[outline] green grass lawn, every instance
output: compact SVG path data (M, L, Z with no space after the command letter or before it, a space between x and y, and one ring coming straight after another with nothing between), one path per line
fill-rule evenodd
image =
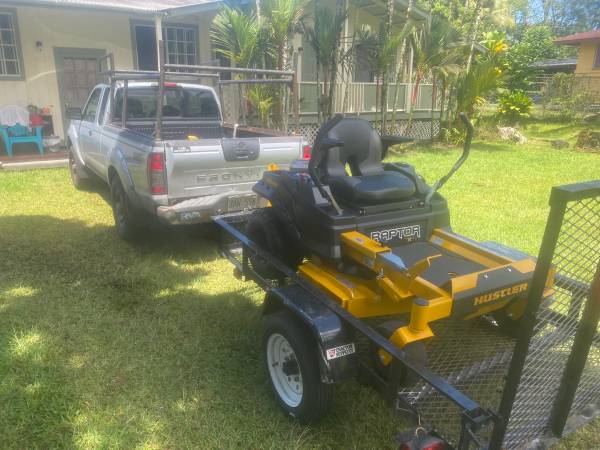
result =
M0 406L0 448L14 449L35 448L158 448L394 448L392 438L402 424L375 393L351 381L338 387L332 413L321 423L308 430L283 417L269 391L259 352L262 292L253 285L236 280L228 263L218 257L214 244L206 240L190 238L176 230L153 231L143 243L133 245L119 241L112 227L112 218L105 191L77 192L70 185L67 169L0 173ZM600 155L553 149L546 143L536 142L523 147L497 142L477 142L469 162L443 189L451 207L454 230L479 240L496 240L532 253L537 253L548 210L550 186L600 178ZM456 149L418 149L397 157L415 164L430 182L445 173L460 153ZM598 427L593 425L575 434L564 447L599 448ZM558 136L571 138L576 129L559 129L559 125L536 130L540 137Z

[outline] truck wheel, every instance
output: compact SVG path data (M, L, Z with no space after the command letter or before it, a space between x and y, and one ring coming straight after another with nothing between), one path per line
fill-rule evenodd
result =
M427 367L427 351L425 345L422 341L417 341L406 345L402 350L415 361L419 363L424 367ZM386 381L390 381L391 364L384 364L379 353L379 347L372 345L371 351L373 366L378 375ZM380 324L376 329L380 334L389 339L395 331L399 328L407 325L407 322L400 320L390 320ZM418 376L405 367L401 367L399 373L399 378L395 381L401 386L408 386L414 384L420 380Z
M295 271L303 259L303 255L295 248L290 239L286 239L285 232L282 226L271 207L254 210L248 221L245 231L248 237L262 249L267 251L289 267ZM250 261L254 270L262 277L268 279L276 279L281 275L280 271L263 258L254 254L250 256Z
M116 229L119 236L123 239L129 241L133 240L138 237L140 228L138 215L131 203L126 193L118 176L114 175L111 179L110 184L112 210Z
M69 151L69 170L72 183L74 187L78 190L86 190L90 187L90 183L89 174L86 168L82 166L77 160L72 151Z
M287 312L278 312L268 316L263 340L264 360L270 383L271 388L283 410L303 424L314 423L325 415L332 401L333 385L322 382L320 376L318 347L312 335L299 321Z

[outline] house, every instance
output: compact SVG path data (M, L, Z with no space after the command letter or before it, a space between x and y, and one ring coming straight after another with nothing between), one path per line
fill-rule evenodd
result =
M68 121L65 117L65 108L82 106L91 89L100 80L97 71L97 59L109 53L114 54L116 69L155 70L157 65L157 41L164 40L166 47L166 58L169 63L192 64L214 62L216 56L209 37L209 28L221 5L221 0L22 0L16 1L0 0L0 106L13 104L46 107L46 133L53 133L64 138ZM372 115L375 108L375 83L367 67L359 67L347 82L349 86L335 103L338 107L357 114ZM308 124L316 114L311 110L316 100L314 77L314 57L302 42L302 36L297 36L293 43L299 78L303 121ZM348 0L350 12L346 28L350 29L357 24L367 24L375 29L385 13L385 2L381 0ZM422 83L415 118L428 118L431 106L431 86ZM400 111L406 112L408 86L403 84ZM398 0L398 18L403 17L406 6L403 0ZM415 8L412 14L422 19L427 15Z
M557 38L554 42L559 45L569 45L578 47L578 53L575 71L575 75L579 85L588 92L598 96L598 101L600 101L600 29L598 29Z

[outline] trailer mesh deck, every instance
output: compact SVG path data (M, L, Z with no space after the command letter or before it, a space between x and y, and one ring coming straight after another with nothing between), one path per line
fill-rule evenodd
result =
M536 314L536 321L525 359L510 416L501 448L522 448L533 442L552 442L550 435L551 422L562 380L572 352L583 351L574 348L576 333L585 316L584 307L590 296L590 288L600 260L600 196L565 202L554 214L565 214L556 236L555 249L551 254L551 265L557 274L555 285L556 291L550 304L540 306ZM498 414L517 340L500 331L492 324L483 320L464 322L447 320L431 324L436 337L428 346L429 368L484 407ZM421 422L430 424L453 445L458 445L461 428L461 412L448 400L423 383L401 389L399 393L401 400L419 412ZM571 431L600 414L600 339L596 333L569 415L565 432ZM482 447L491 440L491 426L476 433Z

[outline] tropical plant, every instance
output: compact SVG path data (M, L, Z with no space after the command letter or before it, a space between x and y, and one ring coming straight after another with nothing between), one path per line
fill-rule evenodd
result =
M515 90L503 92L499 98L499 102L497 110L497 113L500 119L505 121L512 125L516 124L521 119L529 117L532 106L532 100L521 90Z
M247 98L250 103L257 114L262 127L267 128L272 125L271 114L275 101L275 97L273 94L271 86L256 84L247 91Z
M217 53L222 55L232 62L235 66L248 67L254 66L257 63L264 52L268 53L272 51L272 46L268 45L262 38L255 14L252 12L248 12L226 5L224 5L214 19L209 32Z
M283 70L288 64L289 46L294 33L301 31L301 26L302 20L305 15L306 0L260 0L260 6L262 21L262 25L267 30L269 39L276 48L276 69Z
M503 61L503 54L508 48L503 37L492 33L493 34L486 35L486 39L483 43L486 49L485 53L480 54L476 57L471 71L461 73L457 78L454 90L455 113L463 111L469 115L474 116L478 107L484 104L487 96L501 88L505 80L506 74L506 67Z
M402 40L408 34L408 30L404 30L388 39L385 32L385 24L381 22L380 31L376 33L364 26L357 32L357 49L362 50L367 59L370 66L375 73L376 89L376 120L379 113L381 111L382 125L382 130L385 130L387 125L382 121L385 118L384 111L388 111L386 106L387 102L383 96L382 81L388 79L383 74L389 74L394 67L399 46ZM387 98L387 88L385 91Z
M329 8L316 4L314 18L310 24L304 22L303 31L309 45L313 48L316 60L317 70L317 92L320 97L317 104L320 121L328 119L332 114L334 91L340 67L349 63L350 52L342 46L344 24L347 17L347 10L338 8L333 13ZM321 72L323 76L323 90L318 77Z
M463 58L463 53L465 44L461 37L445 19L437 15L433 15L426 25L415 35L414 49L415 53L415 77L411 99L411 104L415 105L417 98L420 84L424 78L430 78L432 83L431 136L433 141L433 132L434 108L438 95L438 81L442 82L444 92L449 77L458 74L461 69L460 63ZM412 121L412 107L409 118L408 132L410 132Z

